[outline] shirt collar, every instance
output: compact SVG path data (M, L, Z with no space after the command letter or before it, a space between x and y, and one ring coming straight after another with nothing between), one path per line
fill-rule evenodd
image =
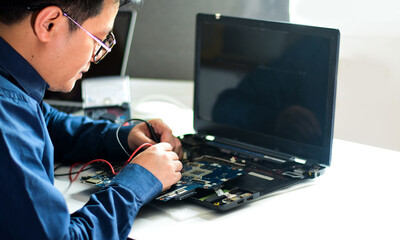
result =
M22 90L39 103L42 102L45 92L45 91L49 86L45 81L31 65L15 50L4 40L0 36L0 65L18 84L21 89Z

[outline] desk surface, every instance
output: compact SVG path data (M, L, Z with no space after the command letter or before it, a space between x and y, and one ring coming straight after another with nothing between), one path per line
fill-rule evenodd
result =
M164 206L147 206L142 209L134 223L130 236L138 240L145 239L249 239L306 239L318 237L326 239L400 239L398 228L400 213L400 192L398 188L398 169L400 169L400 153L378 148L335 139L333 146L333 153L332 166L327 170L326 174L315 180L312 184L280 194L264 198L236 210L221 214L189 203L175 204ZM83 206L95 189L79 183L73 183L70 187L68 181L56 179L54 184L64 195L71 212L76 210Z
M159 205L150 205L142 208L134 223L130 236L136 240L149 239L256 239L310 239L314 238L333 239L400 239L400 233L397 229L400 221L400 192L398 186L398 177L400 166L400 152L392 151L336 139L333 144L332 166L328 168L325 174L309 184L303 185L281 194L265 197L243 207L226 213L219 213L185 202L177 204ZM70 211L73 212L83 206L95 190L89 186L78 183L69 184L68 180L56 178L55 183L56 187L64 194ZM189 83L179 84L161 82L156 82L165 90L166 85L170 87L168 91L172 95L179 91L180 100L186 107L190 105L193 84ZM186 122L185 131L191 128L189 111L183 110L181 120ZM133 88L133 106L138 106L135 102L143 96L143 92L137 91ZM174 123L170 113L164 113L167 123ZM137 81L132 84L136 89L146 83L142 81Z

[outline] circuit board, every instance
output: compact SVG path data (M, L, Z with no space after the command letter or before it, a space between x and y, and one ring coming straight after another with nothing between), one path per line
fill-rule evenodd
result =
M196 162L189 162L185 163L183 168L181 180L173 186L169 190L155 199L162 201L168 201L172 199L179 200L186 198L190 196L195 193L194 190L198 188L206 189L215 188L225 182L229 180L239 176L243 174L243 169L223 164L216 163L205 161L200 161Z

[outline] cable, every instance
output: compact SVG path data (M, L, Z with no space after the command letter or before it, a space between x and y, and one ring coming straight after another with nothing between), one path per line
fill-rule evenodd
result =
M126 149L125 149L120 140L118 135L121 127L125 125L127 123L133 121L137 121L146 123L147 127L148 126L151 136L154 141L158 143L160 142L155 133L154 129L150 123L145 120L141 119L129 119L119 126L116 131L116 136L117 142L118 142L120 146L127 155L127 156L131 156L130 155Z
M68 166L62 163L54 167L54 177L56 177L69 176L70 174L71 173L56 173L56 172L59 168L63 166ZM85 169L81 172L86 171L87 171L93 168L94 167L90 167ZM79 172L72 172L71 174L76 174Z
M73 173L72 172L73 168L78 165L83 164L81 163L76 163L71 166L69 172L69 178L71 182L71 183L75 181L77 179L81 172L83 172L86 167L91 164L97 162L103 162L107 164L110 168L112 173L115 175L116 175L129 163L139 150L146 146L153 146L149 143L145 143L141 145L136 149L125 163L119 172L115 172L114 168L111 164L111 163L106 160L102 159L96 159L88 162L83 165L77 173L73 179L72 178Z

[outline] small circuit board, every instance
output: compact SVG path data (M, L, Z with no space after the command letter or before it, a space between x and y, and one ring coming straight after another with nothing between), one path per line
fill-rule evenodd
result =
M114 175L113 174L106 171L100 170L93 173L92 173L82 176L80 179L81 182L97 186L98 187L104 187L108 185L112 180L114 177Z
M107 165L103 163L95 163L94 162L93 167L94 170L91 170L87 172L82 173L80 180L81 183L85 183L88 184L93 185L100 188L105 187L110 183L115 176L112 172L108 165ZM123 162L119 162L114 164L114 169L117 173L118 172L123 168L124 163Z

